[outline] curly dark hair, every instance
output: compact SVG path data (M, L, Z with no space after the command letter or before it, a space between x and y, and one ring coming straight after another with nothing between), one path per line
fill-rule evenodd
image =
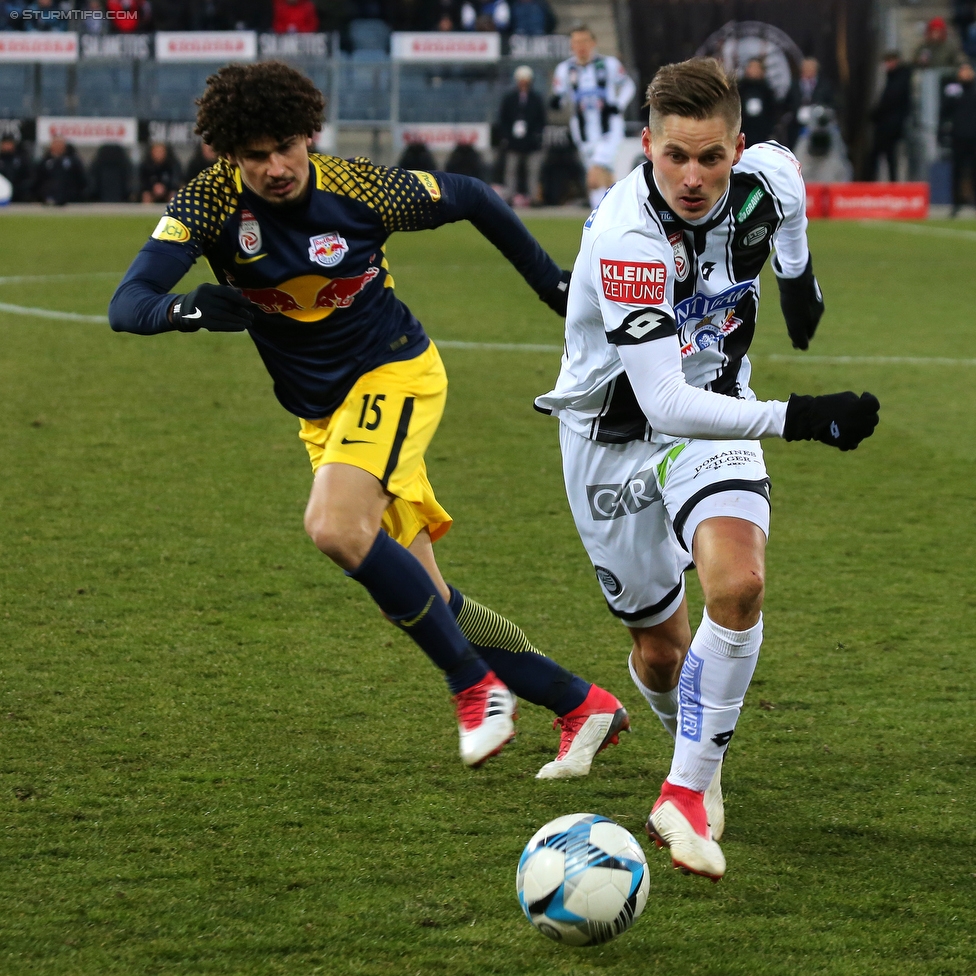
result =
M281 140L297 135L313 136L321 127L325 105L324 96L304 74L281 62L267 61L251 64L233 64L225 66L207 79L207 86L202 96L196 100L198 108L195 132L219 154L232 154L259 140L270 138Z

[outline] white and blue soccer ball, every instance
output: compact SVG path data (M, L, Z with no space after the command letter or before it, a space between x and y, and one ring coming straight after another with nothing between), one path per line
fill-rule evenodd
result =
M594 945L607 942L627 930L642 912L648 895L649 881L645 855L637 840L624 827L600 815L580 813L560 817L545 825L530 839L519 860L516 883L519 901L527 918L543 934L556 941L575 946Z

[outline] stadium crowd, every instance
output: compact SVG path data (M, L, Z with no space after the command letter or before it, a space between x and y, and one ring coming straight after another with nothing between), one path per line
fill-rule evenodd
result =
M421 31L487 31L534 36L552 33L556 20L547 0L202 0L30 0L3 0L0 4L0 29L36 31L74 30L88 33L249 29L274 33L346 31L355 20L379 20L392 30Z

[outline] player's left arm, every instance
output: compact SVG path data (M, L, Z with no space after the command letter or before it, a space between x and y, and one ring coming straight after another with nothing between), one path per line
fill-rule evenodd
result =
M778 147L768 151L777 158L777 165L763 171L783 209L783 219L773 237L773 243L776 251L772 264L779 289L781 307L793 347L802 350L807 349L824 311L824 302L819 284L814 274L812 260L807 241L806 190L796 160L788 150Z
M448 223L467 220L500 251L544 302L560 316L565 316L570 272L561 269L535 239L510 207L486 184L475 178L439 172L422 173L393 168L388 171L387 182L396 188L390 203L380 211L388 231L431 229Z

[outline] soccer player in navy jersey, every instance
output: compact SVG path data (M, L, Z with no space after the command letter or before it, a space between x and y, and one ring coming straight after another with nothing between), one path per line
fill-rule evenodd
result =
M536 650L517 626L444 583L431 547L452 522L433 494L423 459L444 410L447 381L439 353L409 309L397 299L384 247L391 232L428 229L466 218L502 252L549 307L564 316L569 274L560 270L506 205L482 182L466 177L375 166L365 159L348 160L308 152L314 134L321 126L324 100L306 76L279 62L226 66L209 79L198 106L197 131L221 158L179 191L114 294L108 313L113 330L147 335L170 331L248 331L269 371L279 403L296 416L315 473L304 525L318 548L367 590L387 618L411 637L444 673L457 708L462 760L477 767L513 738L517 695L553 710L562 732L558 756L537 773L540 779L587 775L594 755L630 726L626 711L614 695L573 675ZM172 289L200 256L206 258L217 279L180 296Z

